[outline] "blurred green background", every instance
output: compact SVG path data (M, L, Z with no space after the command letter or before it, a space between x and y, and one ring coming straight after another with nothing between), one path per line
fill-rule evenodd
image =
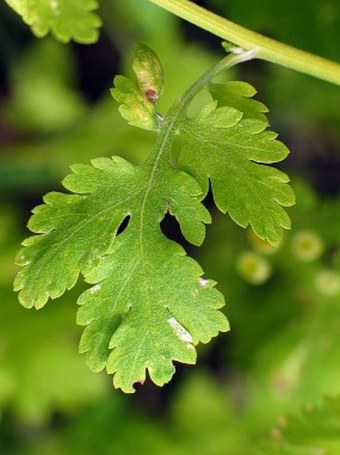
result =
M63 45L50 38L36 39L4 2L0 3L0 402L0 455L134 454L263 455L272 454L340 454L340 406L337 398L325 403L323 397L340 395L340 212L339 189L340 165L340 91L336 86L269 64L255 61L245 64L226 76L251 82L258 90L257 98L269 106L271 126L291 149L291 154L281 168L290 174L297 197L297 205L289 211L294 226L276 251L261 242L250 232L234 226L228 219L213 211L214 223L208 228L207 239L200 249L186 246L202 265L207 276L217 280L227 302L225 310L233 329L200 349L198 364L194 367L179 365L174 380L161 390L148 382L130 397L112 388L110 377L90 372L77 350L81 328L75 326L76 296L83 284L38 312L22 309L12 291L15 253L26 234L25 226L32 209L46 192L61 189L60 182L74 162L88 162L91 158L118 154L138 164L148 155L153 139L150 133L130 127L121 119L108 91L117 72L128 72L135 41L145 43L157 52L165 68L166 88L161 107L163 111L204 71L224 54L219 40L142 0L102 0L100 14L104 23L99 42L88 46L75 44ZM340 5L338 0L256 0L206 0L198 3L245 26L287 43L338 61L340 57ZM170 236L179 237L177 224L169 217L164 228ZM303 405L308 421L285 418L291 414L299 416Z

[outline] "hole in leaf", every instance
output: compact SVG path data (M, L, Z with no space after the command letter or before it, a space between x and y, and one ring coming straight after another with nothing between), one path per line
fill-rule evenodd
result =
M119 226L117 231L117 235L118 235L124 232L128 226L130 220L130 216L126 216L128 217L125 217Z

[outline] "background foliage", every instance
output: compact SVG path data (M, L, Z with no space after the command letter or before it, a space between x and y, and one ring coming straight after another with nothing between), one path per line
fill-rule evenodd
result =
M258 99L270 107L270 124L292 151L284 169L290 173L298 204L290 210L293 227L276 251L215 213L203 247L190 249L227 298L226 310L232 330L201 350L197 367L179 366L175 381L161 390L148 383L133 396L124 396L111 388L110 380L103 375L90 373L77 351L79 332L74 323L76 309L73 291L41 312L28 312L19 305L11 287L15 269L13 258L20 242L28 234L23 230L30 211L47 191L60 189L60 182L74 162L87 162L90 158L118 154L136 163L141 162L149 151L152 138L147 133L130 127L121 119L108 91L115 73L128 71L134 41L143 42L157 51L165 68L166 88L160 110L164 110L190 83L222 54L217 39L179 21L146 2L141 11L136 11L135 0L107 0L101 2L100 15L104 24L98 44L87 46L76 44L62 45L49 38L37 41L20 20L4 3L0 4L0 62L1 68L0 107L0 297L0 452L7 455L97 453L222 454L338 454L340 449L339 412L340 374L340 311L339 198L340 92L335 86L257 61L242 65L237 76L258 88ZM202 3L240 23L294 45L336 60L340 53L340 7L337 0L286 2L258 1L254 15L251 1L231 0L227 2L210 0ZM176 224L169 218L163 230L181 241Z

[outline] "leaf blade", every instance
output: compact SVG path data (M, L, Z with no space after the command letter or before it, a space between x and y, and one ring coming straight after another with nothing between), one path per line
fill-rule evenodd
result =
M212 103L203 108L196 118L188 119L181 129L180 144L179 166L194 177L207 193L210 181L216 206L224 213L227 212L236 223L243 227L251 225L258 236L277 246L282 237L282 229L290 229L290 220L283 208L292 205L295 201L293 192L288 184L289 180L286 174L268 165L282 160L290 153L283 143L276 140L277 134L265 130L267 123L253 118L243 118L242 113L231 107L217 107Z
M186 256L183 250L160 234L147 239L143 255L141 255L136 233L132 230L119 238L112 246L111 250L98 267L87 276L87 282L99 282L100 288L95 294L95 300L91 290L85 291L79 299L78 322L81 326L87 324L81 343L81 351L88 354L88 362L92 368L99 366L91 363L92 351L98 349L98 339L92 340L94 334L92 325L98 325L107 336L101 345L102 357L103 361L99 368L107 368L108 373L114 374L114 386L130 393L134 391L133 385L138 382L144 382L147 370L153 382L161 386L170 380L175 370L173 364L173 360L191 364L195 363L196 353L194 346L201 342L206 343L220 331L227 331L229 327L225 316L215 310L225 304L222 295L213 287L214 283L202 285L199 278L202 272L198 264ZM107 305L100 322L96 319L95 307L97 298ZM120 253L129 258L121 269ZM115 325L117 319L121 320L113 334L108 327Z
M39 234L26 239L17 256L17 264L23 267L15 279L14 290L19 291L19 300L27 308L44 306L49 297L56 298L75 285L79 275L99 261L101 255L107 250L124 218L129 215L131 198L140 190L137 185L138 178L136 169L125 160L116 158L112 159L104 158L92 161L93 165L73 165L73 174L64 179L64 186L81 194L48 193L44 198L45 204L37 207L29 223L29 228L34 232ZM118 198L112 200L112 194ZM107 204L111 197L112 203ZM128 196L124 196L126 190Z
M116 76L114 80L114 88L111 89L111 94L116 101L120 102L119 111L123 118L131 125L144 129L153 131L159 129L159 117L156 109L158 101L162 93L164 84L162 67L156 55L151 49L146 46L140 44L135 46L135 58L132 65L137 80L133 81L124 76Z
M56 38L63 42L67 43L72 39L80 43L88 44L97 41L98 37L98 29L101 24L101 20L93 11L98 8L98 4L96 0L75 0L71 1L65 0L51 0L47 2L44 0L5 0L7 4L13 8L31 28L33 33L37 36L41 38L52 32Z

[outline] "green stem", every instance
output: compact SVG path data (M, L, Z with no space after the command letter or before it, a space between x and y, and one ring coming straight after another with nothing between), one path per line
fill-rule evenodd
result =
M182 114L196 95L207 85L212 81L214 77L222 71L230 68L240 63L253 59L256 54L256 50L250 50L248 51L242 51L238 54L232 54L225 57L219 61L207 71L188 88L180 99L175 102L166 114L164 121L161 127L155 147L154 153L151 153L143 164L144 168L149 168L149 175L147 179L140 210L139 221L140 253L143 256L143 227L147 219L147 211L151 193L153 192L158 182L158 187L162 188L164 184L164 176L162 172L162 168L170 166L170 154L173 140L176 134L176 125ZM162 181L161 185L157 180Z
M256 57L274 63L276 63L289 68L335 84L340 85L340 64L281 43L240 26L201 7L188 0L148 0L151 2L184 19L246 50L257 48Z
M155 158L152 154L148 157L152 162L155 169L156 169L161 158L164 154L164 151L168 149L167 145L172 141L176 124L181 114L187 107L197 94L207 85L212 81L214 77L222 71L230 68L238 64L255 58L257 51L252 49L247 51L242 51L238 54L232 54L225 57L219 61L212 67L204 73L188 88L180 99L176 101L166 114L160 135L159 136L156 146L157 153Z
M238 54L232 54L225 57L219 61L213 66L199 77L185 92L179 100L174 103L167 113L165 119L166 125L164 125L163 134L160 135L160 143L166 143L171 142L174 132L176 124L182 113L188 107L190 103L200 91L212 81L216 75L217 75L222 71L230 68L238 64L255 58L256 50L252 49L248 51L242 51ZM161 145L159 149L163 149Z
M184 93L179 102L181 111L189 104L194 97L222 71L244 62L256 58L258 50L255 47L254 49L242 50L238 53L228 55L215 64L214 66L207 71L197 80L190 86L188 90Z

